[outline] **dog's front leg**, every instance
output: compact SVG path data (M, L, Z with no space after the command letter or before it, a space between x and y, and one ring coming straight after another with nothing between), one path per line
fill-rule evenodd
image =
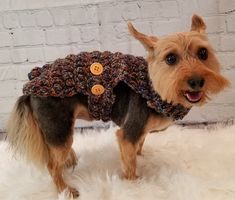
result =
M137 178L136 171L136 162L137 144L134 144L129 140L124 137L124 131L123 129L119 129L116 133L118 140L120 151L121 156L123 173L125 178L129 180L133 180Z
M147 106L146 101L139 96L139 95L135 93L131 93L129 98L129 102L127 112L120 129L116 133L119 145L122 163L123 172L126 179L132 180L137 178L136 171L136 167L137 163L136 162L137 152L139 148L139 144L142 138L145 133L145 127L148 120L150 114L150 110Z

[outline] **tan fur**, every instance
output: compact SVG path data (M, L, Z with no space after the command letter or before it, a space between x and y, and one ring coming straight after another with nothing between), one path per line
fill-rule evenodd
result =
M74 152L71 147L73 142L73 139L72 134L68 139L66 144L60 147L57 147L49 146L49 161L47 166L49 171L56 186L59 192L61 192L67 188L73 196L74 197L78 197L79 195L78 191L76 189L69 186L64 182L63 175L63 171L65 167L69 167L70 164L75 164L72 162L76 161L76 157L74 154ZM71 159L73 160L68 160ZM70 155L70 159L69 157Z
M75 167L77 164L78 159L77 158L76 154L72 148L71 149L66 162L65 161L65 166L66 168Z
M77 105L74 111L74 118L77 119L81 119L89 121L93 120L92 119L87 108L86 106L85 108L85 106L81 104L77 104Z
M155 130L159 131L164 129L168 127L173 122L171 119L163 118L159 116L157 116L151 115L148 120L144 128L142 136L136 144L133 144L129 141L124 139L124 133L122 129L119 129L116 133L118 141L121 157L123 172L125 178L129 180L133 180L137 178L136 171L137 160L136 159L136 155L141 155L141 153L144 142L146 136L150 131Z
M207 102L212 94L216 94L225 88L229 86L229 81L220 74L220 65L209 42L205 32L206 26L201 17L194 15L192 19L191 31L174 34L160 39L153 36L148 36L139 32L129 22L128 27L131 34L142 43L148 52L148 66L149 75L155 89L162 99L170 103L175 104L179 103L189 108L195 105L200 106ZM71 147L73 141L72 132L65 145L57 147L46 145L44 141L43 136L35 118L28 103L18 101L9 120L7 130L9 143L14 153L18 153L26 157L27 160L35 162L37 167L47 163L48 169L59 192L61 192L67 187L74 197L80 196L78 191L74 188L68 186L63 179L63 168L74 166L78 162L75 153ZM172 123L171 119L160 116L155 116L151 115L148 120L145 126L140 139L134 144L125 139L123 129L119 129L116 133L120 149L123 170L125 178L132 180L137 178L136 171L136 156L141 153L145 138L148 132L155 130L159 131L164 129ZM193 104L185 99L184 92L190 90L189 86L187 83L188 79L194 75L205 78L205 83L200 92L203 94L201 102ZM76 118L87 120L92 120L86 107L79 103L74 110L74 122ZM178 63L173 66L167 65L165 59L170 52L178 55L179 59ZM197 55L198 49L203 47L208 50L209 55L207 60L200 60Z
M206 25L201 17L197 15L193 15L192 20L191 31L196 31L202 33L200 32L205 32L206 28Z
M191 31L187 32L183 32L167 36L160 39L156 37L146 35L137 31L129 21L128 25L129 31L135 38L141 42L148 52L147 60L149 69L148 69L150 78L156 91L161 97L161 98L169 103L175 104L179 103L190 109L195 104L198 106L205 104L210 98L211 94L217 94L225 88L229 86L229 81L220 74L220 65L209 42L205 32L206 28L206 25L201 17L194 15L192 18ZM156 130L158 131L167 128L173 121L169 119L158 116L151 116L144 128L142 136L138 142L134 145L123 139L123 131L120 129L117 133L121 154L125 177L133 179L136 177L135 171L136 163L136 156L135 151L139 156L141 153L145 138L148 132L152 130ZM203 87L200 91L202 95L200 102L193 104L186 99L184 95L186 91L191 91L191 89L187 82L192 76L202 77L206 81ZM173 65L168 65L165 60L166 56L170 53L174 53L179 57L178 62ZM206 48L208 51L208 60L199 60L197 53L199 48Z
M138 145L137 155L141 155L142 154L142 150L145 139L148 133L152 131L161 131L165 129L170 126L173 122L173 120L169 118L163 118L159 116L153 115L151 115L148 120L146 124L144 129L144 133L140 139Z
M118 141L121 157L122 162L123 174L126 179L130 180L134 180L137 178L136 173L136 156L137 152L138 144L133 144L129 141L124 139L124 133L122 129L119 129L116 133L116 134Z
M154 49L158 40L157 37L153 36L148 36L144 34L137 31L129 21L128 26L128 28L130 32L135 38L141 42L146 49L146 50L151 51Z
M187 102L183 96L183 92L189 89L187 83L188 78L194 75L198 75L205 78L205 85L202 91L204 93L203 98L199 105L201 105L207 102L211 94L215 94L219 92L229 85L229 82L223 76L218 73L220 70L220 65L218 61L214 55L212 48L209 44L205 37L196 37L198 33L194 33L190 34L180 34L172 36L167 37L161 41L159 43L155 50L154 49L155 60L150 63L149 68L150 77L153 82L153 85L156 91L161 95L162 99L175 104L180 103L187 107L193 106ZM175 66L167 66L164 60L165 56L170 52L175 52L181 56L179 63ZM205 47L206 46L209 52L209 58L203 62L198 59L196 55L196 52L200 45Z
M42 134L37 123L37 122L33 116L31 109L25 104L20 106L18 100L9 118L7 126L7 139L9 143L10 147L14 154L19 154L29 162L33 162L37 167L44 167L48 160L48 150L43 138Z
M151 47L149 52L148 59L150 80L152 80L154 89L160 94L161 98L169 103L177 104L179 103L189 108L193 106L192 104L185 99L184 92L190 89L186 81L193 75L197 75L205 79L205 84L201 91L203 96L200 102L195 105L201 106L209 100L211 95L218 93L230 85L229 81L220 74L220 65L209 42L205 32L206 26L201 17L194 15L192 19L191 31L179 33L164 37L160 39L151 40L152 36L148 36L138 32L132 25L128 24L131 34L142 43L146 46ZM179 57L179 62L173 66L169 66L165 61L165 56L170 53L176 53ZM208 51L208 59L204 61L200 60L197 56L197 50L202 47L206 48Z

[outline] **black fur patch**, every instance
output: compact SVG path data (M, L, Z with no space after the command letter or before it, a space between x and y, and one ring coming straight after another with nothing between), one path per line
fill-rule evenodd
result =
M87 97L81 94L78 94L72 97L61 98L53 97L35 97L31 96L30 101L31 106L34 115L37 120L42 131L47 144L50 145L60 146L65 144L69 136L72 134L74 118L74 111L78 103L85 105L87 107L88 100ZM114 88L114 93L116 96L116 100L113 106L111 117L112 121L114 122L124 130L124 138L128 140L133 143L136 143L140 138L143 133L143 130L150 114L153 114L153 111L147 107L146 101L138 94L132 91L128 86L122 83Z
M124 134L124 138L128 140L134 144L135 143L139 140L143 133L144 133L143 130L146 124L150 114L150 110L147 106L146 101L140 97L140 96L133 92L131 92L130 97L130 99L128 109L128 113L126 117L125 121L123 125Z
M46 143L50 145L60 146L65 144L68 138L72 133L73 129L74 115L74 111L75 107L78 102L83 102L82 98L77 95L70 98L64 98L64 99L52 97L41 97L43 98L35 97L31 97L31 106L33 109L33 113L36 118L43 133Z

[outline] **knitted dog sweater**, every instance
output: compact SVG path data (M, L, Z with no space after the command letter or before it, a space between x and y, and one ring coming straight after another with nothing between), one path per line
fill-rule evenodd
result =
M30 81L25 84L23 88L23 93L26 95L31 95L39 97L58 97L62 98L66 97L70 97L76 94L80 93L88 96L88 109L92 117L97 120L109 121L115 99L115 95L112 91L118 83L123 82L129 86L133 91L141 95L146 100L146 104L152 109L166 117L170 117L174 120L181 119L188 113L189 109L186 108L179 104L173 105L162 100L160 96L154 90L148 74L148 66L146 60L141 57L136 57L132 55L125 55L121 53L117 53L93 51L94 52L82 52L77 55L70 55L63 59L58 59L52 63L44 65L42 68L37 67L33 69L28 75ZM103 67L103 71L101 74L97 75L92 74L89 67L96 62L100 63ZM103 86L104 92L99 95L92 93L92 87L97 84Z

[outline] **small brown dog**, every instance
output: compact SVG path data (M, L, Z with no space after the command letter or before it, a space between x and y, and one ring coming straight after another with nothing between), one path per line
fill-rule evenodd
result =
M148 76L151 81L153 91L157 93L158 97L143 94L146 83L144 75L139 77L130 77L131 71L127 72L126 65L133 65L137 62L133 71L141 69L141 74L145 69L145 61L141 58L119 54L103 53L84 53L79 56L72 55L64 59L60 59L31 73L29 85L25 85L24 95L19 98L10 118L7 130L9 144L15 152L25 156L29 161L33 161L38 166L47 166L48 169L59 192L67 188L75 198L79 195L78 191L65 183L63 177L64 168L76 165L77 161L75 153L71 147L73 140L73 127L75 119L91 120L96 119L112 120L121 128L116 132L121 154L124 177L128 179L136 179L136 156L141 153L144 140L148 132L152 130L162 130L172 124L174 120L183 117L177 117L182 110L184 116L192 106L201 106L209 100L211 94L217 94L230 84L220 73L220 65L214 54L205 32L206 26L201 17L194 15L192 19L191 31L174 34L161 39L139 33L129 22L128 26L132 35L143 44L148 52L147 63L146 62ZM86 75L92 72L92 80L96 84L100 77L111 85L113 84L112 79L107 79L111 76L116 80L115 75L109 72L107 77L102 76L103 71L109 70L108 64L124 72L121 77L129 77L128 81L120 82L112 89L108 86L104 87L99 84L91 85L88 78L83 86L79 85ZM88 63L91 57L100 63L87 68L82 68L82 63ZM53 76L59 71L63 74L64 83L60 78ZM105 101L104 108L100 109L98 104L103 97ZM79 86L80 93L74 93L75 81ZM110 64L105 61L110 57L116 61ZM69 86L64 94L60 85ZM153 101L145 96L152 96L160 101ZM170 113L177 109L176 117L172 117ZM72 73L67 73L72 65L74 67ZM98 116L100 112L104 114L104 118ZM74 80L70 78L76 73ZM52 89L46 86L53 85ZM134 92L137 87L139 92ZM105 115L109 111L109 117ZM87 87L90 92L86 92ZM132 84L138 85L132 87Z

